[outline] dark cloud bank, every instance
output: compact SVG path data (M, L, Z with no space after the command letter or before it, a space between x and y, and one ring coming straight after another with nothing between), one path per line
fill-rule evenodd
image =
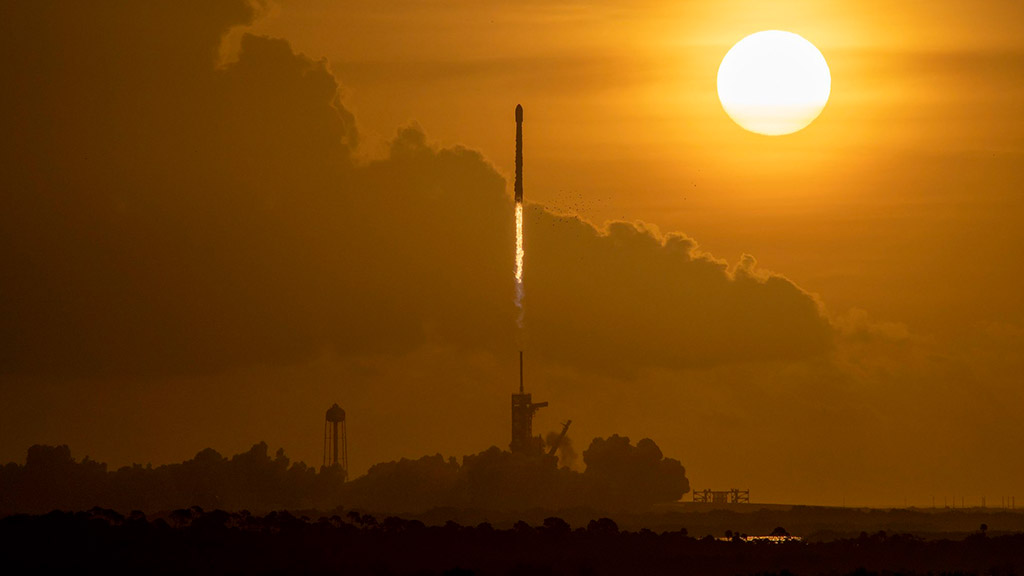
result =
M358 141L355 120L339 101L338 84L323 62L295 54L284 40L244 35L236 62L216 65L222 34L254 18L252 6L240 0L209 2L7 2L1 12L6 31L1 37L4 133L0 222L0 373L46 376L149 376L202 373L248 364L297 362L327 350L346 355L405 352L429 339L505 354L517 346L512 298L512 209L504 178L477 153L463 148L435 149L417 128L400 129L386 158L358 163L351 157ZM532 206L526 215L528 349L552 361L587 370L631 372L646 367L708 366L729 361L799 359L827 351L834 333L815 299L781 276L761 273L749 258L732 267L699 251L694 241L680 234L662 235L641 225L614 222L603 229Z

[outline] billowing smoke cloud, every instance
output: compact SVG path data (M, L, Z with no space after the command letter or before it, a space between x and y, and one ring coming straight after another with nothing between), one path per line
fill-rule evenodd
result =
M366 475L344 486L350 505L396 512L417 512L440 506L485 510L524 510L534 508L559 509L586 506L607 510L642 509L654 504L678 501L690 488L685 470L678 460L664 457L655 442L645 438L633 445L627 437L613 436L607 439L595 438L583 455L588 467L582 472L556 468L552 458L542 456L538 458L503 451L495 447L463 458L461 465L453 457L446 460L440 455L374 465Z
M560 432L552 431L545 435L545 445L549 447L553 446L558 441L557 453L559 466L573 469L578 458L578 454L573 445L571 437L567 435L559 440Z
M4 147L0 255L2 274L0 372L49 375L152 375L207 372L254 363L290 363L329 349L344 355L403 352L429 340L506 354L515 347L515 309L508 296L513 212L504 179L477 153L461 148L438 150L415 128L401 129L386 158L359 165L349 155L357 143L355 120L339 101L338 85L324 63L294 53L285 41L245 35L236 61L218 68L215 58L224 32L253 18L250 6L239 0L212 2L18 2L5 7L4 53L25 56L4 58L0 81L12 87L2 110L8 145ZM539 355L570 366L630 371L647 366L707 365L731 361L806 357L826 350L831 330L811 297L782 277L761 273L748 260L733 268L700 252L693 240L677 234L661 235L640 225L613 222L603 231L579 219L563 218L535 206L526 210L526 242L531 248L531 339Z
M583 455L586 466L586 476L603 486L614 501L639 503L645 501L663 502L677 500L690 489L685 469L679 460L664 457L656 443L648 438L641 439L634 447L628 437L614 435L606 439L596 437Z

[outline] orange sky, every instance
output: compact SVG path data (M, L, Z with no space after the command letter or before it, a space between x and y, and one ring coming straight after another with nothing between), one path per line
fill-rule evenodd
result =
M395 127L416 121L435 143L477 148L505 174L511 173L506 100L522 101L528 110L529 198L552 208L574 212L594 222L637 219L690 234L715 255L735 259L745 251L825 298L835 313L856 306L888 320L914 323L930 330L950 329L947 314L934 311L974 297L979 279L996 301L983 304L983 321L1021 320L1022 275L1009 275L1002 262L1012 259L1022 239L1008 217L1019 213L1022 87L1020 83L1023 8L1017 3L984 3L967 11L957 2L860 3L782 2L647 2L633 3L529 3L512 8L503 2L382 2L335 10L330 1L275 4L253 29L288 38L299 52L327 57L342 86L344 102L356 113L365 152L371 154L392 137ZM832 97L821 117L808 129L786 138L764 138L736 128L722 111L714 88L718 64L732 43L762 28L790 30L809 38L827 57L833 77ZM969 276L937 283L949 257L971 268ZM892 284L910 288L893 293Z
M230 454L262 439L311 464L319 460L322 411L337 401L348 411L354 473L378 461L437 452L458 456L507 443L507 395L516 383L509 226L515 103L525 107L527 383L550 406L535 427L545 432L572 417L571 436L580 450L596 435L648 436L685 465L694 488L749 488L755 501L929 505L933 496L999 497L1023 492L1024 461L1014 456L1020 436L1024 274L1019 270L1024 209L1024 5L1008 2L581 2L273 2L249 14L237 0L187 6L10 9L20 31L4 41L4 83L21 87L2 112L13 136L4 147L3 281L0 411L0 458L19 461L32 443L70 443L74 454L118 464L182 460L209 446ZM818 120L793 136L767 137L743 131L721 110L714 87L718 64L733 43L762 28L796 31L820 48L832 71L832 96Z

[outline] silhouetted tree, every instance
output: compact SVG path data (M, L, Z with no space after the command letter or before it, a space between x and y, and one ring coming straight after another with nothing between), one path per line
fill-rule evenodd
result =
M609 518L603 517L589 522L587 528L587 532L595 535L608 536L618 535L619 531L618 524Z
M543 526L544 530L553 536L564 536L571 533L571 526L566 521L561 518L555 517L548 517L543 522Z

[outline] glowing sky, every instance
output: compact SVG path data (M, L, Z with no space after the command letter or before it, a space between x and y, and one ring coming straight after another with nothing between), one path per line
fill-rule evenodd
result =
M3 106L4 126L0 278L0 457L18 461L31 443L70 443L75 453L118 464L186 459L208 445L233 454L262 439L307 462L319 462L323 411L336 401L349 413L350 458L357 475L374 462L438 452L456 456L507 443L507 395L517 385L512 268L513 107L525 107L527 388L551 404L534 428L546 432L571 417L576 445L614 433L655 439L666 455L682 461L695 488L749 488L755 501L925 505L933 495L999 496L1024 493L1024 460L1011 457L1021 436L1024 276L1018 264L1024 241L1024 5L1008 2L695 2L284 1L249 11L237 0L213 2L5 8L14 33L3 36L3 82L19 88ZM790 136L764 137L736 127L719 105L715 79L722 57L740 37L768 28L793 31L815 44L833 74L829 105L809 127Z
M531 199L553 207L576 211L598 223L611 219L639 219L693 235L714 254L733 259L745 252L844 307L864 307L885 317L948 326L945 317L934 323L934 309L972 296L979 275L998 275L991 287L1019 319L1021 280L1007 282L1001 261L1012 258L1014 245L999 236L1014 233L1006 203L1014 201L1021 130L1019 64L1021 8L1014 3L994 3L963 11L954 3L861 3L846 5L799 2L643 2L634 4L534 3L514 9L495 2L442 4L396 1L338 12L316 2L278 8L257 30L287 36L300 52L329 57L368 146L389 138L396 126L416 121L435 142L478 148L507 175L511 171L505 99L510 91L530 109ZM735 41L754 31L777 28L800 33L823 51L833 70L833 96L826 113L809 129L782 142L763 139L732 129L716 100L715 79L720 60ZM922 242L975 268L978 251L992 255L991 267L932 286L938 267L911 265ZM852 272L871 285L931 286L929 290L859 290L848 278ZM978 235L947 234L952 229L979 227ZM1008 310L990 310L989 319L1002 319ZM942 216L921 217L941 205ZM955 210L959 201L971 204L969 210Z

